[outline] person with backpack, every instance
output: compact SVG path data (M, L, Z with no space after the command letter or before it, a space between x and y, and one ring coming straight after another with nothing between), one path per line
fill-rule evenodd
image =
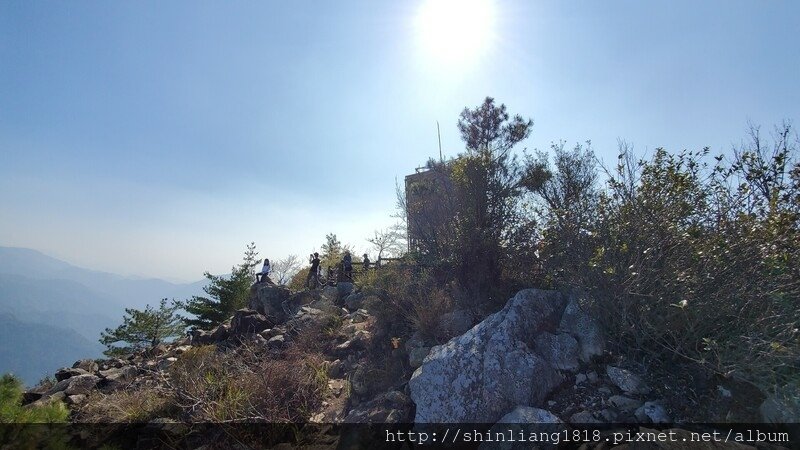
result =
M368 257L368 254L365 253L363 256L363 268L365 273L369 270L370 266L370 262L371 263Z

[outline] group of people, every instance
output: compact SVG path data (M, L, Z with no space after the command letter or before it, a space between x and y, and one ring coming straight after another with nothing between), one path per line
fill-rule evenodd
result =
M311 265L306 280L306 286L314 288L319 284L320 276L320 263L319 254L316 252L309 255L309 262ZM351 253L346 250L340 263L341 271L346 279L353 280L352 274L353 270ZM274 284L269 277L271 270L269 259L265 258L260 272L256 273L256 283L265 283ZM365 272L370 269L371 263L366 252L363 256L362 264ZM329 284L333 277L332 267L328 266L326 276ZM309 284L313 281L313 284Z

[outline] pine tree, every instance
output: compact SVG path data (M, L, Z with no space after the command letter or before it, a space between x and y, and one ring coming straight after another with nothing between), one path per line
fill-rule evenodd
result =
M169 304L167 299L162 299L157 310L148 304L144 310L126 309L126 314L123 318L123 324L113 330L107 328L101 334L100 342L108 347L104 354L111 356L130 353L143 348L152 348L169 338L181 335L185 328L182 317L175 312L182 306L177 302L173 301ZM125 347L116 346L119 342L130 344Z
M231 317L235 311L247 306L250 288L255 280L255 268L259 262L255 244L251 242L247 247L242 263L233 267L230 277L212 275L207 272L203 275L210 281L203 289L207 296L195 296L183 304L184 309L195 317L183 319L186 325L206 330L214 327Z

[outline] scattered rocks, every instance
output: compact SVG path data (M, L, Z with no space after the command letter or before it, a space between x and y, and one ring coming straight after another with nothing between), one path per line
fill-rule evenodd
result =
M270 328L273 324L266 317L255 310L249 309L241 309L234 312L230 328L231 333L239 335L248 334L256 334Z
M410 398L401 392L397 391L390 391L379 396L367 402L360 404L348 413L344 421L346 423L357 423L372 424L376 423L387 424L408 423L412 421L412 417L411 412L413 408L413 404Z

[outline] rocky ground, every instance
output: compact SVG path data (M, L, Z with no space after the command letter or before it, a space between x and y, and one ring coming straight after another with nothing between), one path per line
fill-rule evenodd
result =
M418 333L405 341L377 342L374 320L365 306L375 301L376 293L356 291L350 282L318 291L293 293L286 289L266 284L254 286L248 308L239 311L227 322L210 331L196 331L186 338L123 359L83 360L56 372L54 384L39 386L25 394L25 403L35 405L54 399L64 400L79 421L88 400L112 393L144 387L169 389L169 368L193 347L214 346L220 351L247 345L266 349L277 357L294 346L308 345L309 331L333 323L329 342L317 343L325 360L327 387L317 409L308 415L310 423L327 424L370 423L485 423L536 422L572 424L661 424L697 421L697 410L689 410L689 391L676 392L636 365L610 353L599 327L581 308L581 297L552 291L521 290L502 310L476 323L467 311L455 311L441 317L441 326L456 337L442 345L433 345ZM710 404L699 412L714 421L735 420L744 421L759 420L758 404L764 416L784 413L779 404L771 412L762 397L733 380L706 380L701 393L692 390L693 400L704 399ZM175 423L175 418L161 417L149 420L153 424Z

